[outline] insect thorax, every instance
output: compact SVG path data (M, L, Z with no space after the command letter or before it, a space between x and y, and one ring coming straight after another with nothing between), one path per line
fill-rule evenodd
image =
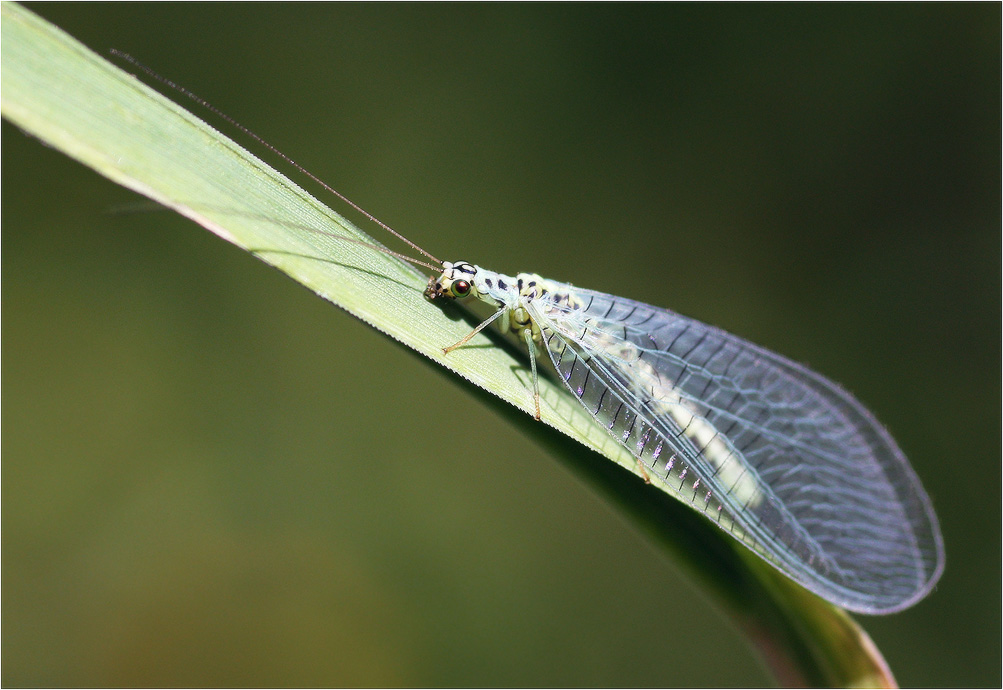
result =
M476 284L479 292L500 303L513 306L520 302L532 302L540 300L567 305L574 309L581 308L582 303L570 286L544 278L536 273L520 273L513 277L476 267L477 273Z

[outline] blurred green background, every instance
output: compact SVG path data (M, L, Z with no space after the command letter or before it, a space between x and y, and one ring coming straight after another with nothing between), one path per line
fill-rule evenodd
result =
M50 4L31 7L97 51L123 49L202 95L433 253L511 273L524 270L677 309L809 364L857 393L895 434L933 497L946 538L947 571L931 597L898 616L861 619L903 685L990 686L1001 684L1000 5L346 5ZM133 208L138 198L3 123L3 685L381 685L736 686L773 682L742 637L697 588L576 476L475 398L469 389L277 273L178 216Z

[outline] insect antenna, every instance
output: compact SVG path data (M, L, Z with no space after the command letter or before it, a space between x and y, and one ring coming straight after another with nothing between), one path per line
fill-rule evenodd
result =
M374 244L355 239L324 232L319 233L341 240L352 242L369 247L415 264L421 265L436 271L441 269L443 262L370 213L322 180L303 166L242 124L190 90L162 76L129 54L112 48L110 54L134 66L155 80L185 96L222 119L269 150L366 218L432 261L435 266Z
M428 268L434 272L439 272L443 270L442 262L436 265L404 254L387 248L382 246L361 240L324 231L311 229L312 232L341 241L357 244L384 253L413 264Z

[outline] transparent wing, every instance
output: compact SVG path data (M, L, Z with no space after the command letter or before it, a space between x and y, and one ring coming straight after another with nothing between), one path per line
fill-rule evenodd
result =
M538 325L559 376L583 406L661 482L797 582L826 599L848 609L866 613L888 613L910 606L930 591L943 569L943 546L936 518L926 492L893 439L866 409L838 385L793 362L725 332L664 309L592 291L561 286L581 301L549 294L526 305Z

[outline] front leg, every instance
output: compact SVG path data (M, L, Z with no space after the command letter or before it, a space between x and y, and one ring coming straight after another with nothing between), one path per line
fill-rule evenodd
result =
M464 345L468 342L478 333L490 324L501 317L504 319L503 324L507 322L507 315L508 309L502 306L498 311L484 321L466 336L456 343L443 349L443 354L448 354L452 351Z

